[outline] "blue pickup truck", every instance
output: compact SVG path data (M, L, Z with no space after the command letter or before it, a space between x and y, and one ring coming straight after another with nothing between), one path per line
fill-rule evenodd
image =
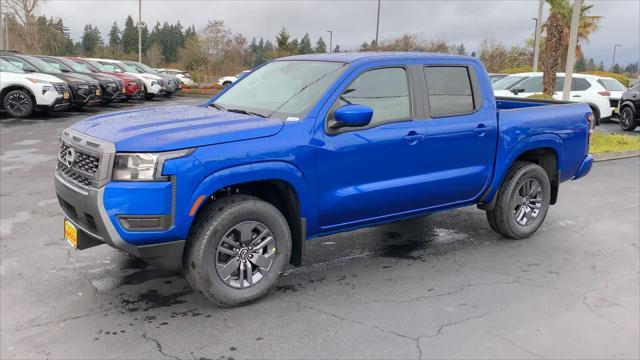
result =
M266 63L202 105L156 107L94 116L63 130L54 184L65 217L64 238L77 250L105 243L165 269L183 271L191 285L212 302L226 307L250 302L268 293L288 263L299 266L303 260L306 239L475 204L485 211L491 228L509 239L527 238L541 226L550 206L558 200L559 183L584 177L591 169L592 158L588 153L593 114L587 104L527 99L494 98L486 70L476 58L422 53L354 53L291 56Z

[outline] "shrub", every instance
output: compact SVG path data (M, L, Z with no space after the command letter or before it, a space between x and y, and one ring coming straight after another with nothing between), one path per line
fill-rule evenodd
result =
M588 71L584 73L594 75L605 77L610 77L616 79L626 87L629 87L631 83L631 79L625 75L615 73L600 71Z
M507 68L500 70L499 73L506 74L512 74L519 73L532 72L532 67L530 66L520 66L522 67L517 67Z
M537 99L553 100L554 99L553 96L544 94L542 93L537 93L530 95L526 98Z

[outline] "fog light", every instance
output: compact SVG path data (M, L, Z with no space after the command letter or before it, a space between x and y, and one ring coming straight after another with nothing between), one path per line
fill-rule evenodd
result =
M132 231L140 231L165 230L169 228L170 224L170 215L119 215L118 218L120 224L125 230Z

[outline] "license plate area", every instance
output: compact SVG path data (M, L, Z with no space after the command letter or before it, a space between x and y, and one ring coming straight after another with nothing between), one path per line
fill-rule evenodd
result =
M74 249L78 249L78 230L76 226L68 220L66 218L64 221L64 237L68 244Z

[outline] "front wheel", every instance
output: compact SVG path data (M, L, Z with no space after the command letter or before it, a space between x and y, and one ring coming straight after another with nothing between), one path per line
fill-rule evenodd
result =
M525 162L517 162L511 169L497 195L497 201L494 209L487 211L486 215L492 228L505 237L515 239L522 239L531 236L541 225L549 209L551 191L550 182L546 171L537 164Z
M145 92L145 96L144 94L146 100L152 100L155 96L155 94L153 94Z
M11 117L22 118L30 116L34 110L34 102L30 94L23 90L12 90L5 95L3 99L3 107Z
M185 263L186 277L192 286L212 302L221 306L236 306L251 302L266 295L275 285L280 274L285 268L289 261L291 253L291 234L286 220L279 210L272 205L255 197L244 195L231 195L208 204L199 215L194 229L189 237Z
M626 106L621 110L619 118L619 124L622 130L625 131L631 131L635 130L636 126L637 126L634 119L634 115L633 110L630 106Z

